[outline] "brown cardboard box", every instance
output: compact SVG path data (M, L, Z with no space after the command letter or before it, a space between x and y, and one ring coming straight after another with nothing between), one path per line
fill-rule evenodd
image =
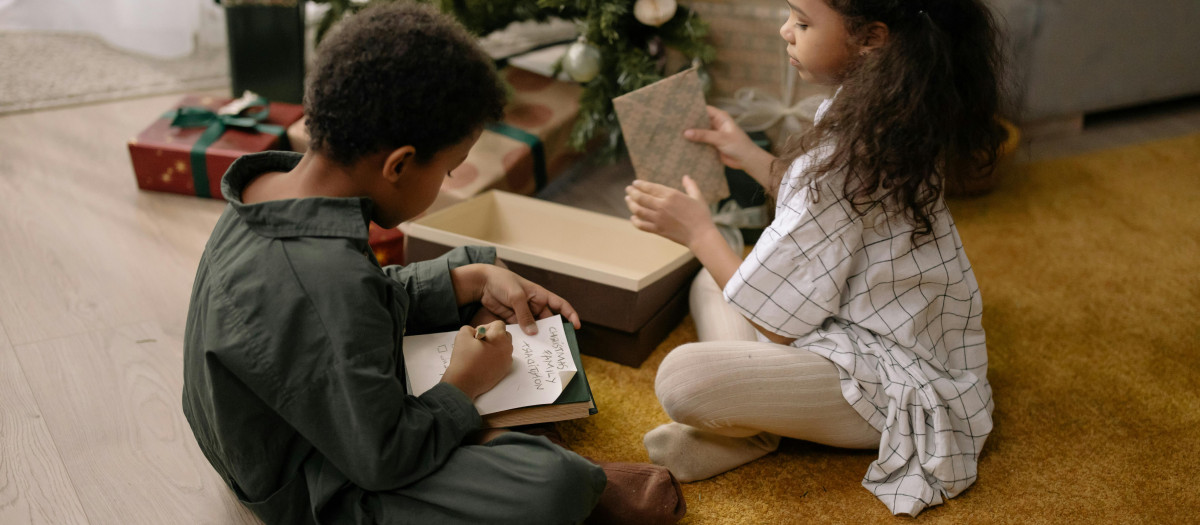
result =
M637 229L627 220L500 191L490 191L402 225L405 235L405 252L408 262L431 259L459 245L495 246L499 256L513 271L570 301L585 325L579 332L581 352L632 366L638 366L687 312L687 289L700 264L686 247Z
M582 352L627 366L639 367L646 358L667 336L680 322L688 312L689 286L684 286L675 293L659 311L637 330L630 332L609 328L593 322L585 324L575 333Z

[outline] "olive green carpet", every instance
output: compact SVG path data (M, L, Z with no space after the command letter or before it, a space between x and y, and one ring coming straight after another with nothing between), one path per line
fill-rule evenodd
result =
M979 482L959 497L925 511L916 520L925 523L1193 523L1200 515L1200 290L1200 134L1180 138L1012 167L991 194L950 204L982 290L995 404L995 428L981 457ZM847 523L914 521L895 517L859 484L874 453L849 451L786 440L777 453L723 475L684 486L690 524ZM584 360L600 412L587 420L559 424L563 435L576 451L602 461L649 461L641 440L644 433L667 420L653 393L654 372L665 355L677 345L695 340L695 328L687 318L637 370L590 357Z

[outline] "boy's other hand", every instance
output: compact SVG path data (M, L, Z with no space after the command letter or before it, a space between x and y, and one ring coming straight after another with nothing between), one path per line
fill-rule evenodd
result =
M510 371L512 359L512 340L503 321L497 320L483 326L486 335L480 339L476 339L477 327L463 326L456 335L453 352L448 366L441 380L456 387L473 399L492 389Z
M484 310L510 324L519 324L525 333L532 335L537 333L536 320L560 314L577 329L581 327L579 316L569 302L541 286L527 280L500 265L474 264L453 269L451 273L459 303L480 302ZM486 315L476 315L476 319L486 318Z
M631 185L626 187L626 203L632 215L631 220L636 227L644 231L657 234L696 251L694 244L706 230L715 228L707 205L697 184L689 176L683 176L683 185L687 194L663 185L646 181L636 180Z
M571 322L576 329L581 327L577 312L566 300L542 287L523 278L507 269L496 266L489 267L488 277L481 294L480 301L484 308L511 324L519 324L525 333L532 335L537 333L536 320L550 317L558 313Z

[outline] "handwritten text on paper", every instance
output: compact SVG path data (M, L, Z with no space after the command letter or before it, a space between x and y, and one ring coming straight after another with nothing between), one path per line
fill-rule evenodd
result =
M553 403L576 373L575 363L564 339L561 316L557 315L537 321L538 334L531 336L526 334L515 324L506 326L508 333L512 335L513 351L510 373L490 391L478 397L475 404L481 415L488 414L519 407ZM403 348L406 374L412 395L420 395L438 383L448 366L457 332L448 332L404 337Z

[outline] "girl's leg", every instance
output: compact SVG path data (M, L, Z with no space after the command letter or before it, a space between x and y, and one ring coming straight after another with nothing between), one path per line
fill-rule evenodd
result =
M668 415L676 422L661 426L646 434L644 441L652 461L667 466L681 482L693 481L717 475L774 451L781 436L848 448L877 448L881 434L868 424L845 400L841 393L839 373L831 362L804 349L762 342L723 341L682 345L671 352L659 367L656 383L656 393Z
M694 279L689 294L689 306L696 328L699 341L757 341L757 331L743 316L736 311L724 300L722 291L706 269L702 269Z

